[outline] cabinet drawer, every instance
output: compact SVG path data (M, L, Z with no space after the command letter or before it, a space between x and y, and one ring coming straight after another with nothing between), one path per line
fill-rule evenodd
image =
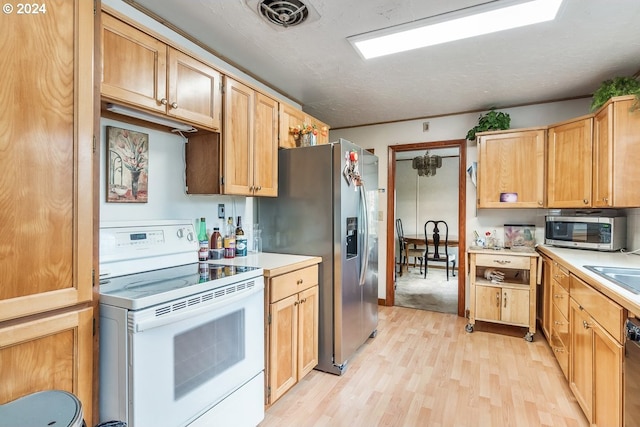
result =
M564 376L568 379L569 367L569 354L568 347L565 347L561 340L557 336L552 333L551 340L551 347L554 354L563 372Z
M558 338L562 343L564 347L568 347L569 343L569 327L568 316L563 315L556 305L554 305L553 310L553 321L551 327L552 331L552 335Z
M315 265L271 278L270 283L270 302L272 303L309 288L318 284L318 266Z
M568 319L569 315L569 292L562 287L556 280L552 280L552 299L554 307L556 307L563 316Z
M616 339L619 343L623 343L623 333L624 309L620 306L575 276L570 275L570 296L599 324Z
M562 266L555 261L553 264L553 277L558 283L561 286L568 292L570 288L569 277L569 272Z
M476 254L476 266L497 267L516 269L530 270L530 257L526 256L514 256L495 254Z

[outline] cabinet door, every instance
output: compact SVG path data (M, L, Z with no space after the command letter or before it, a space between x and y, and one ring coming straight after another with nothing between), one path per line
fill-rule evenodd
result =
M254 191L256 196L277 196L278 192L278 102L256 91L255 102L254 139L253 162L254 171L253 176L255 190Z
M221 74L207 65L173 48L169 48L168 102L167 107L167 114L181 120L185 120L191 123L216 131L220 131L222 98L221 93Z
M290 132L290 128L300 125L301 127L305 122L305 116L304 112L290 105L284 103L280 103L279 110L279 114L280 118L279 123L279 148L295 148L298 144L298 142Z
M501 306L500 308L501 300L501 289L497 287L481 286L475 285L475 318L479 320L498 321L500 320Z
M298 378L297 367L298 325L298 295L296 294L271 304L270 309L271 318L270 333L270 360L269 373L270 401L274 402L295 384Z
M633 108L637 101L633 95L624 99L614 101L613 114L613 146L612 153L613 159L611 168L612 180L612 195L614 207L640 207L640 192L636 189L640 188L640 175L636 169L640 163L640 112L637 108Z
M590 117L549 128L548 139L548 145L547 206L551 208L581 208L591 206L592 174L592 118Z
M164 43L133 27L103 12L102 17L102 67L101 94L106 99L140 107L155 112L166 113L166 106L162 103L167 101L167 84L166 80L167 60L167 47Z
M501 315L501 321L514 325L529 326L529 299L530 289L518 289L502 288Z
M298 335L299 339L298 344L298 380L302 379L309 372L318 364L318 312L319 308L318 291L318 285L304 291L299 294L299 324Z
M589 421L592 421L593 395L593 335L591 327L588 326L593 323L589 315L580 306L572 297L570 304L570 318L571 344L569 373L570 387Z
M253 195L253 136L255 91L249 87L229 78L225 78L225 112L223 134L223 182L225 194L245 195L249 196Z
M593 331L594 379L593 386L594 394L593 417L593 424L597 426L622 426L623 378L622 370L623 364L623 347L614 339L597 323L593 322L592 327Z
M611 207L613 202L612 190L613 156L613 104L608 104L606 108L602 109L594 118L593 153L593 205L599 207Z
M0 390L0 405L38 391L54 389L65 390L77 396L82 403L84 419L90 422L92 418L92 394L93 316L91 307L16 324L0 329L0 376L2 383Z
M0 305L0 321L69 306L92 299L93 241L93 125L94 121L93 92L93 2L58 1L44 13L23 19L16 15L0 14L0 38L3 52L2 67L3 79L0 102L3 106L0 122L2 133L0 144Z
M544 202L544 163L545 133L543 129L480 136L478 140L478 208L533 208L542 207ZM517 193L517 201L500 201L503 193Z

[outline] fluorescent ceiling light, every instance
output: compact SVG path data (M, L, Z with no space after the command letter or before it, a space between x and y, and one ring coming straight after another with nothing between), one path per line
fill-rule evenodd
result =
M108 103L106 109L111 112L142 120L161 125L169 127L172 129L178 130L184 132L198 132L193 126L182 123L166 118L160 117L137 110L116 104Z
M491 33L547 21L554 20L563 0L531 0L524 2L504 1L500 0L478 6L419 20L404 24L359 35L348 37L349 42L354 46L364 59L368 59L386 55Z

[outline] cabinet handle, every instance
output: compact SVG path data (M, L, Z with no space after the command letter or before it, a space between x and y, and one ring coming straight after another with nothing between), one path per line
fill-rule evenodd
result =
M564 352L564 349L560 348L554 348L554 351L558 353L560 353Z
M563 299L563 295L559 294L554 294L554 298L559 299Z
M498 292L496 292L496 307L499 307L500 305L500 293Z
M179 108L178 107L177 101L176 103L175 101L171 103L171 108L175 109Z
M564 325L564 322L558 321L554 321L554 324L559 326Z
M160 102L162 105L166 105L168 104L168 100L166 98L162 98L160 101Z
M306 302L307 299L305 298L300 301L301 304Z
M300 302L299 301L295 301L294 304L294 306L296 306L300 304Z
M543 204L543 202L542 201L538 201L538 205L542 206Z
M263 188L260 186L258 186L257 189L259 191Z
M509 260L494 260L495 263L502 264L507 264L512 262Z
M504 303L503 307L506 308L507 306L507 294L505 291L504 296Z
M303 279L298 279L296 283L299 285L303 283Z
M606 196L604 199L603 197L603 202L607 203L608 202L608 198Z
M583 203L586 204L590 203L589 202L588 199L583 199Z
M588 329L592 327L591 326L586 320L583 320L583 325L584 329Z

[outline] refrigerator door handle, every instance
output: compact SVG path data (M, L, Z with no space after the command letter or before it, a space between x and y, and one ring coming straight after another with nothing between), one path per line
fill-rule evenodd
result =
M361 183L360 189L361 201L362 199L361 210L363 207L363 215L365 228L364 237L364 250L361 256L361 262L360 283L359 281L360 286L364 285L366 277L366 272L368 268L369 254L369 227L368 208L366 196L366 189L364 183Z

